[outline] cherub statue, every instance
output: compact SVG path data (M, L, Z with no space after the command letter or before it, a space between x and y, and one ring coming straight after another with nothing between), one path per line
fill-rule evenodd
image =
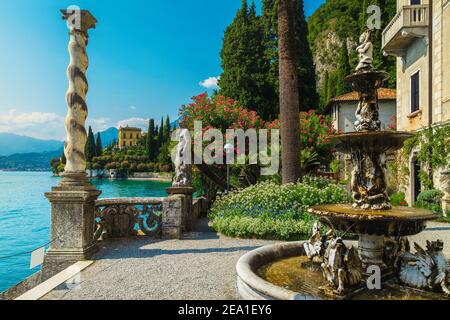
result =
M443 249L444 245L443 241L439 240L434 242L427 241L427 250L425 250L416 243L415 242L416 255L408 251L398 258L397 265L399 269L399 278L402 283L408 286L419 289L440 290L450 297L450 266L443 253Z
M360 37L360 45L355 49L359 55L360 60L358 65L356 68L357 72L369 71L374 69L373 64L373 45L371 41L371 37L372 33L370 29L366 29Z
M347 248L341 238L337 238L330 241L325 253L324 260L322 268L325 279L328 281L330 289L331 287L336 294L343 294L346 288L354 286L362 282L362 263L360 259L358 251L353 247Z
M325 252L328 242L328 240L332 238L333 234L333 230L331 229L324 235L326 236L321 236L321 231L320 233L321 226L320 222L316 222L313 226L312 236L308 242L304 244L304 247L306 254L311 261L316 264L322 264L324 261L324 256Z

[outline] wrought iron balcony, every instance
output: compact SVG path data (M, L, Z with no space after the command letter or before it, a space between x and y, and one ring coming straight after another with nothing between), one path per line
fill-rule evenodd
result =
M382 42L384 52L388 54L402 57L406 55L406 51L412 42L417 38L425 37L428 35L429 17L429 4L423 5L412 5L404 6L397 14L383 32L382 37L383 44Z

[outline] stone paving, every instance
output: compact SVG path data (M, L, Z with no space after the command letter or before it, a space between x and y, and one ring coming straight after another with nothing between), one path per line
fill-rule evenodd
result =
M81 285L77 288L69 290L55 290L43 298L47 300L51 299L100 300L106 299L121 300L125 299L130 300L160 299L165 300L179 299L194 300L237 299L235 265L239 258L247 252L262 246L274 243L273 241L230 239L216 234L207 228L205 219L200 225L197 233L186 234L184 240L157 241L146 239L135 240L131 239L104 243L103 247L97 256L97 261L90 267L81 273ZM422 245L428 240L443 239L446 244L446 253L450 258L450 224L430 223L428 229L419 236L411 237L411 241L415 241Z

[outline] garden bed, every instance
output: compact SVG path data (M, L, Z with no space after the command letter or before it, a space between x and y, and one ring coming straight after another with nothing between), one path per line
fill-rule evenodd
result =
M212 227L218 232L227 236L242 238L251 238L292 241L308 239L310 235L313 223L317 220L307 212L311 206L322 204L347 203L351 200L349 194L339 186L326 179L306 178L303 183L280 185L274 181L263 182L245 189L234 191L228 195L224 195L217 199L212 208L209 217L212 222Z

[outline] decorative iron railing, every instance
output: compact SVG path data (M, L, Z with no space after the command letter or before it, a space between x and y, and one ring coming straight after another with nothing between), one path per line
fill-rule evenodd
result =
M163 202L164 198L119 198L115 199L104 199L96 201L95 207L96 217L96 227L94 235L94 240L103 240L113 238L119 238L140 236L157 237L161 237L162 225L162 220Z

